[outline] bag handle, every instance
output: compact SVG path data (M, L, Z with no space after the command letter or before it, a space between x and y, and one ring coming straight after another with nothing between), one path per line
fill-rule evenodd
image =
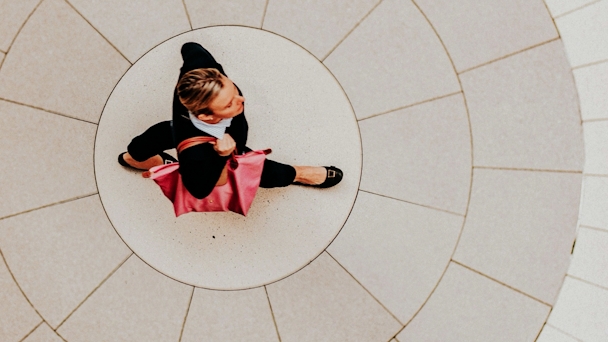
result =
M182 141L176 148L177 152L180 153L184 150L190 147L201 144L215 141L218 139L214 137L204 136L197 136L195 137L189 138Z

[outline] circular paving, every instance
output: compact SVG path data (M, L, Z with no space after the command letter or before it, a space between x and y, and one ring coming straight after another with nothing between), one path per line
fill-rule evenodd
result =
M101 199L114 227L130 248L147 263L168 276L185 283L209 289L242 289L268 284L291 274L310 262L325 249L341 229L354 203L361 171L361 151L358 127L350 104L339 84L330 73L316 58L294 43L277 35L257 29L240 27L214 27L189 32L173 38L154 48L135 63L117 84L102 114L96 138L95 161L96 177ZM323 190L295 186L279 189L260 189L247 218L231 213L194 213L175 218L170 203L151 180L142 179L138 173L128 171L114 162L118 154L125 149L131 138L142 132L154 123L170 119L172 92L181 63L180 47L188 41L198 42L208 49L224 67L227 74L241 89L246 99L246 115L250 126L248 146L254 149L272 148L271 159L294 165L338 165L346 175L339 187Z
M379 341L534 341L551 313L569 311L556 306L560 286L572 293L573 281L564 283L577 223L582 178L583 146L577 93L560 35L543 1L397 0L346 2L242 1L233 6L190 1L142 2L100 2L45 0L14 2L2 16L10 18L0 30L0 141L3 145L0 187L8 200L0 204L0 291L8 294L9 306L0 297L0 328L10 327L6 340L56 339L70 341L107 340L192 341L208 336L210 340ZM247 218L231 213L192 213L175 219L171 204L153 182L115 163L132 138L151 125L171 118L171 99L181 63L180 46L189 40L203 44L245 94L250 148L273 148L270 158L288 164L340 166L347 176L339 186L324 190L293 186L280 189L260 189ZM25 168L16 156L34 156L39 167Z

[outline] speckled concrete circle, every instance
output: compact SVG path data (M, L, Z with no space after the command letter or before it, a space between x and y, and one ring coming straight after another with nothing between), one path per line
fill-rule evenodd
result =
M258 29L226 26L200 29L177 36L161 44L146 54L129 69L112 92L101 117L95 143L95 170L100 196L108 216L116 230L129 247L142 259L163 274L182 282L204 288L229 290L250 288L274 282L299 270L319 255L337 235L349 215L357 193L361 171L361 143L356 119L351 106L340 85L329 71L309 52L285 38ZM277 189L260 189L247 218L231 213L191 213L175 219L171 205L154 182L116 164L116 156L125 149L131 139L155 123L170 119L172 94L181 64L180 46L189 40L204 45L224 67L227 74L242 90L246 99L246 113L250 127L248 146L255 149L272 147L271 159L294 165L336 165L344 171L345 177L340 185L329 189L316 189L294 186Z

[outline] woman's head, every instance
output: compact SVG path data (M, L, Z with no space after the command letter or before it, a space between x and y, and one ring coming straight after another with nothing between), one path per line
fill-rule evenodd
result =
M244 97L240 96L238 90L232 81L220 73L217 69L209 68L200 68L185 73L180 79L176 87L178 96L181 102L187 109L201 120L213 123L225 118L230 118L240 114L243 110Z

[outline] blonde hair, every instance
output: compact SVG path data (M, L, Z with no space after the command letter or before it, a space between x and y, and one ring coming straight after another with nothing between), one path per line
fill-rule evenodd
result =
M184 74L177 83L176 90L181 103L196 115L205 114L210 115L214 113L208 108L210 103L218 94L223 87L222 75L217 69L211 68L198 68L190 71Z

